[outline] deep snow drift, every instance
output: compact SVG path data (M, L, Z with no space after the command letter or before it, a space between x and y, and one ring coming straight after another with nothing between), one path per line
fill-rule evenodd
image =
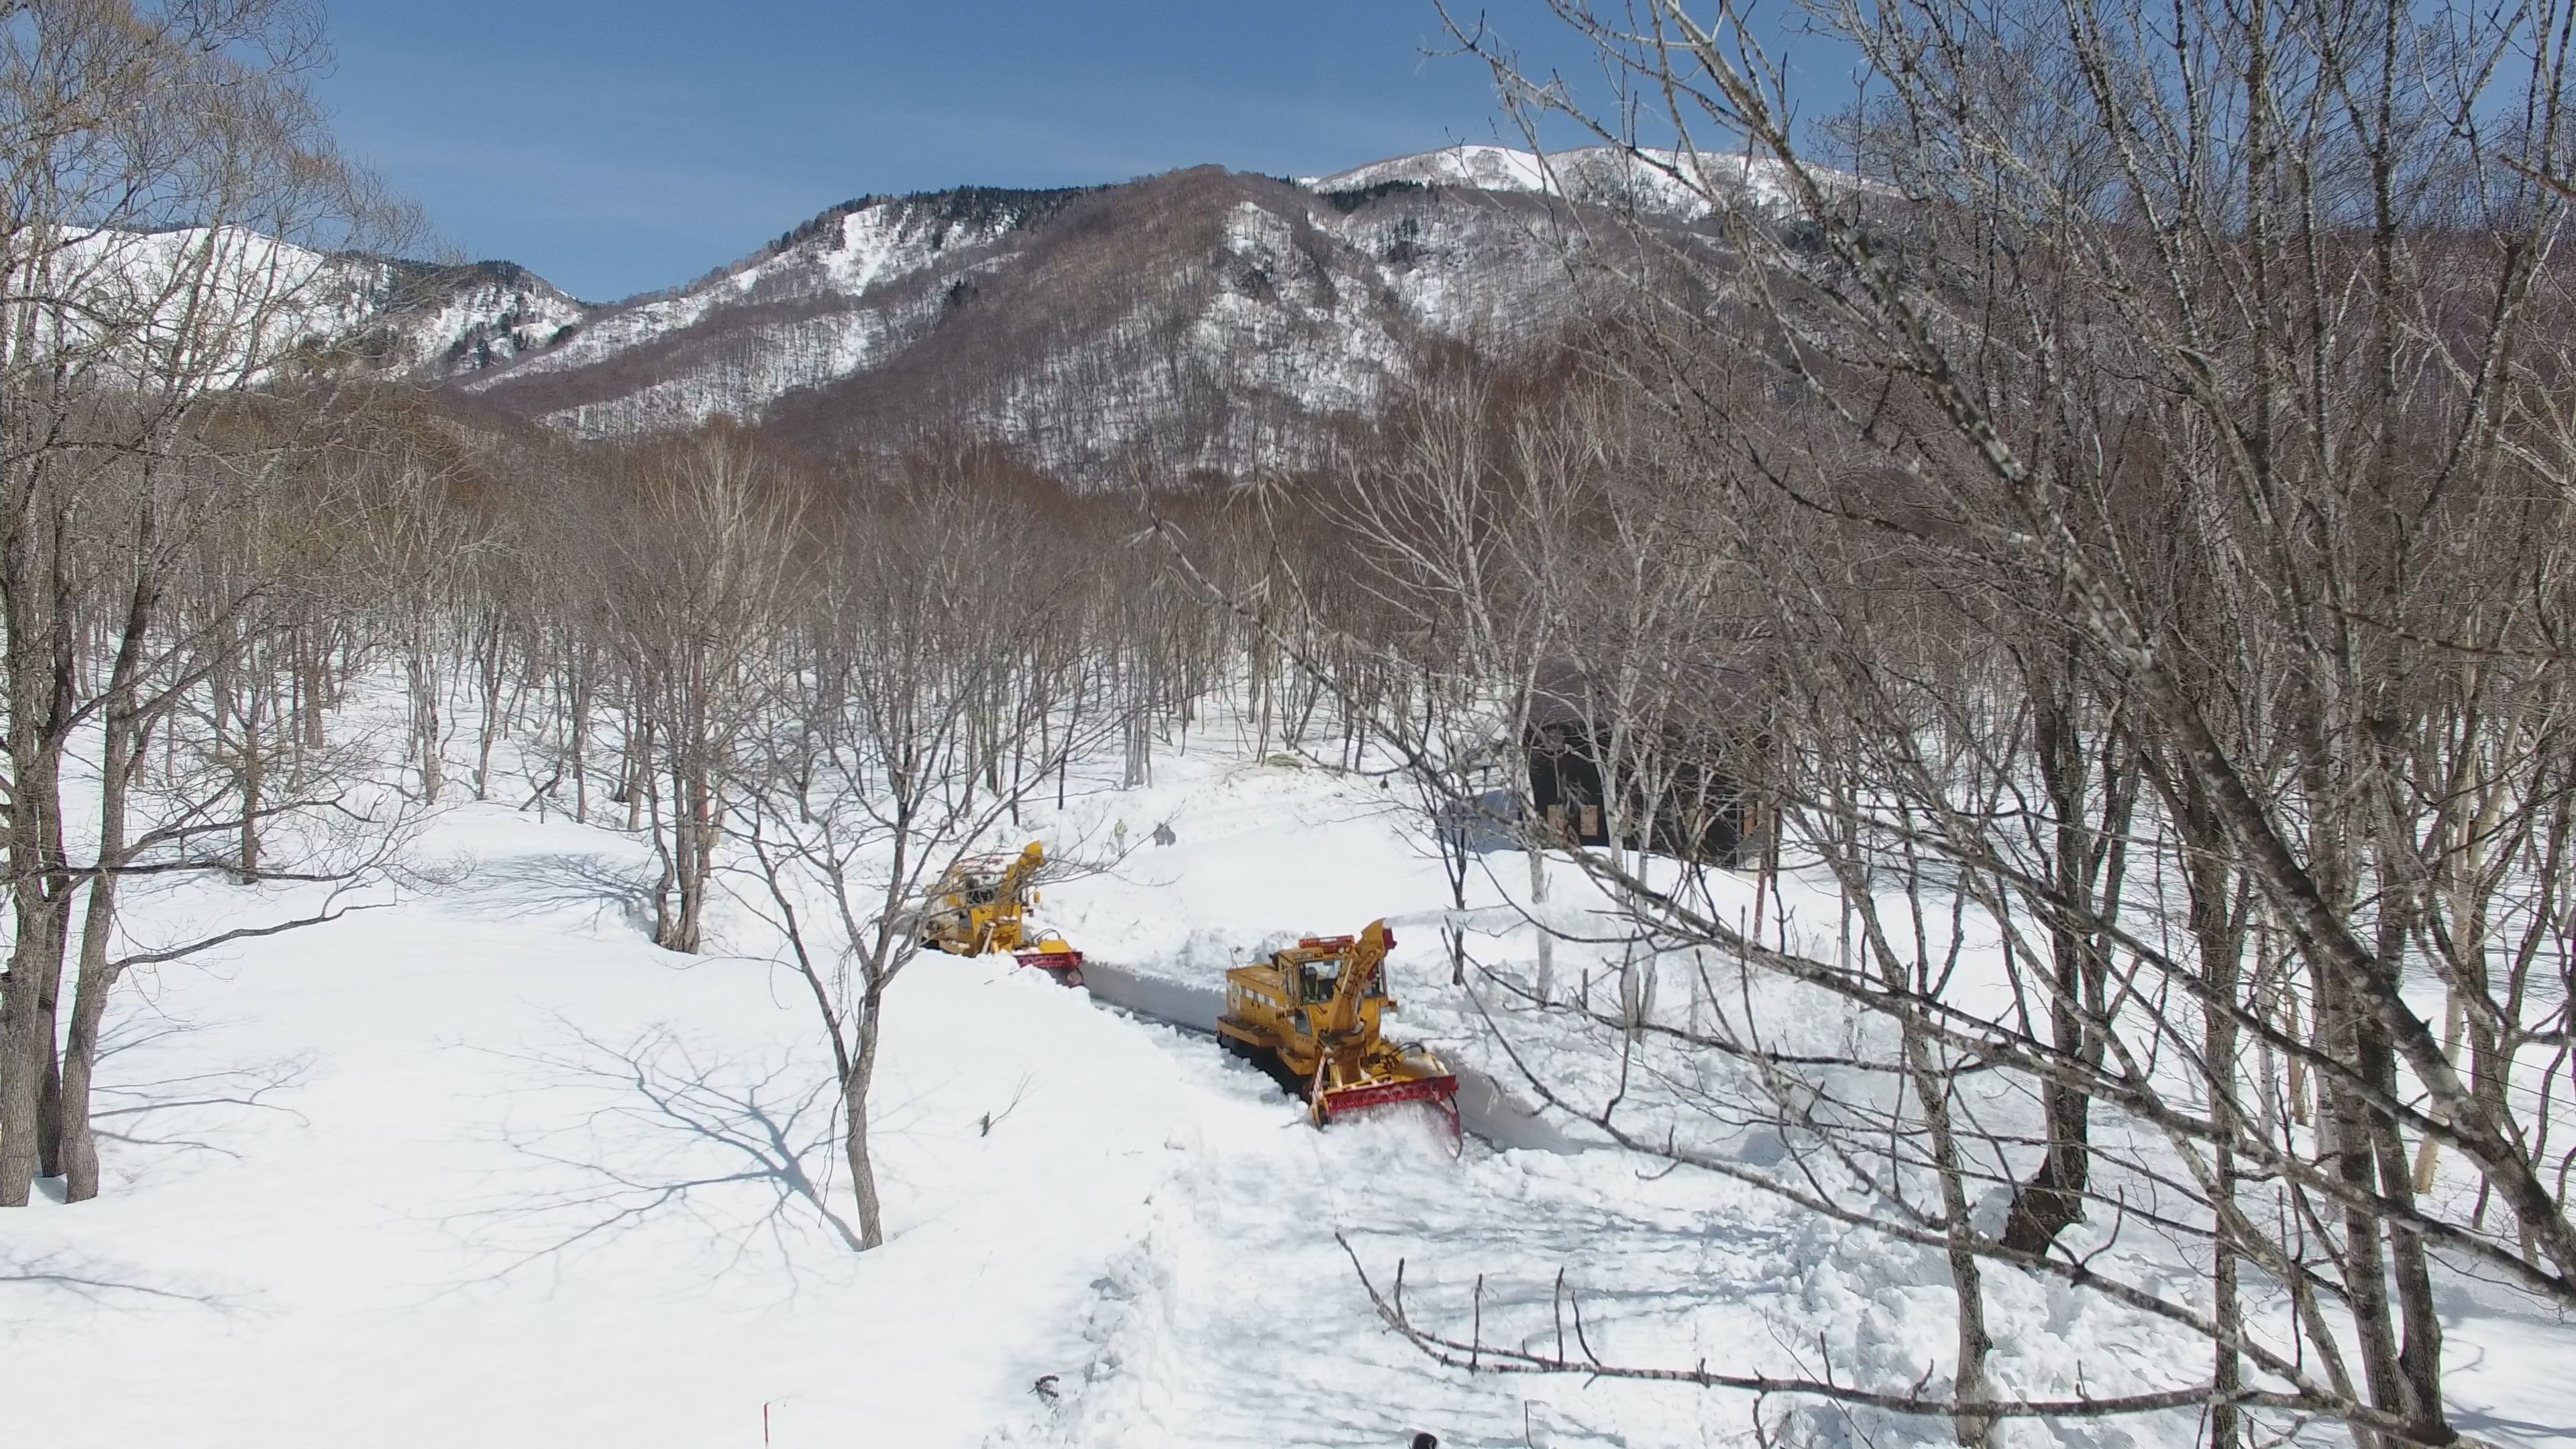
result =
M892 1241L854 1256L819 1040L785 977L751 955L681 958L651 948L632 911L644 849L619 834L488 803L443 816L423 849L472 867L400 904L141 979L123 1000L105 1094L109 1181L103 1199L0 1216L0 1332L27 1443L77 1445L1154 1446L1400 1445L1425 1428L1451 1446L1688 1444L1748 1439L1750 1404L1695 1388L1473 1374L1432 1365L1379 1325L1335 1234L1381 1279L1404 1259L1408 1298L1437 1318L1464 1312L1483 1273L1487 1328L1540 1322L1561 1269L1605 1359L1811 1368L1821 1345L1845 1377L1905 1386L1943 1356L1951 1327L1939 1270L1754 1193L1541 1127L1510 1149L1471 1141L1462 1160L1402 1117L1316 1133L1266 1079L1197 1037L992 960L923 959L898 982L890 1003L877 1135ZM1395 793L1366 780L1244 761L1203 747L1158 761L1155 787L1096 795L1036 829L1098 849L1170 822L1176 843L1133 850L1115 874L1051 886L1043 915L1099 960L1186 994L1268 939L1394 920L1404 1029L1509 1082L1482 1016L1447 980L1436 927L1447 889ZM2454 1321L2463 1425L2505 1442L2576 1445L2575 1333L2460 1297ZM2153 1348L2033 1287L1997 1284L1998 1377L2028 1387L2117 1387ZM1528 933L1500 903L1527 863L1507 853L1472 887L1478 956L1510 968ZM2188 1443L2190 1424L2013 1426L2011 1443ZM1940 1440L1943 1424L1807 1420L1826 1442ZM232 908L213 885L158 907L200 915ZM1587 898L1563 872L1558 909L1579 914ZM756 946L739 919L719 931L735 950ZM1559 964L1573 990L1585 958L1569 948Z

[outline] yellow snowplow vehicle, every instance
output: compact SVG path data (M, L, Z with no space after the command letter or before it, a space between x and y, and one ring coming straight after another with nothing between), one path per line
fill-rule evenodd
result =
M1027 910L1041 899L1029 886L1046 860L1041 842L1031 842L1016 859L999 856L970 857L954 864L932 888L921 919L921 945L961 956L1010 951L1021 965L1049 970L1066 986L1081 986L1084 956L1054 932L1037 932L1027 920Z
M1381 919L1356 936L1307 938L1259 963L1228 970L1225 1009L1216 1026L1227 1050L1254 1061L1306 1100L1318 1127L1351 1112L1409 1101L1429 1102L1446 1117L1455 1141L1458 1132L1457 1079L1427 1047L1389 1043L1382 1034L1382 1016L1399 1008L1385 993L1383 965L1395 938Z

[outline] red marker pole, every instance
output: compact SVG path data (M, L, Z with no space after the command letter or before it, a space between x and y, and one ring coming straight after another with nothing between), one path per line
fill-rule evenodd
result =
M770 1404L765 1401L762 1408L763 1442L765 1446L770 1444L771 1440L770 1431Z

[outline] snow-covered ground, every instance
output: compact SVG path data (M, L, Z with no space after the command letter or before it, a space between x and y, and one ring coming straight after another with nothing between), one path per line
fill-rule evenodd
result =
M1453 1371L1428 1362L1379 1325L1336 1234L1382 1282L1402 1259L1409 1303L1461 1323L1482 1273L1487 1328L1544 1322L1560 1269L1604 1358L1682 1366L1808 1368L1821 1342L1843 1377L1904 1387L1944 1357L1952 1325L1939 1269L1726 1182L1569 1139L1550 1150L1469 1143L1461 1161L1406 1119L1313 1129L1269 1081L1193 1035L988 960L925 959L898 981L890 1006L877 1138L892 1240L864 1257L846 1250L850 1213L810 1009L762 959L746 920L719 923L733 955L681 958L651 948L631 909L644 849L617 833L484 804L451 811L422 847L472 866L394 906L157 973L127 994L105 1070L110 1181L101 1200L0 1217L0 1352L26 1442L79 1445L324 1445L1399 1446L1424 1429L1453 1446L1641 1446L1749 1440L1749 1403L1698 1389ZM1094 795L1039 829L1093 853L1169 821L1176 843L1134 849L1115 873L1050 887L1044 915L1094 956L1144 978L1204 985L1269 938L1397 923L1393 984L1411 1033L1504 1076L1481 1016L1447 981L1435 924L1447 890L1394 793L1364 779L1261 763L1203 745L1159 760L1154 787ZM2558 1369L2576 1334L2461 1297L2453 1327L2463 1425L2507 1443L2576 1445L2576 1386ZM2116 1386L2144 1345L2018 1281L1995 1289L2006 1382ZM1482 955L1508 961L1516 941L1497 881L1474 882ZM2011 1442L2164 1443L2161 1430L2025 1425ZM1871 1442L1943 1435L1926 1424L1871 1427ZM165 908L218 911L224 886ZM1557 909L1579 914L1587 898L1565 879ZM1863 1442L1818 1418L1820 1440Z

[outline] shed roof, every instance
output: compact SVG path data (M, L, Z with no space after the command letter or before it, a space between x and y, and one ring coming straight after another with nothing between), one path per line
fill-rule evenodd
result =
M1526 717L1532 728L1586 727L1607 721L1612 707L1596 677L1573 659L1557 658L1541 663L1531 685ZM1708 711L1726 719L1737 718L1760 700L1762 694L1756 674L1738 665L1716 669L1696 671L1682 684Z

